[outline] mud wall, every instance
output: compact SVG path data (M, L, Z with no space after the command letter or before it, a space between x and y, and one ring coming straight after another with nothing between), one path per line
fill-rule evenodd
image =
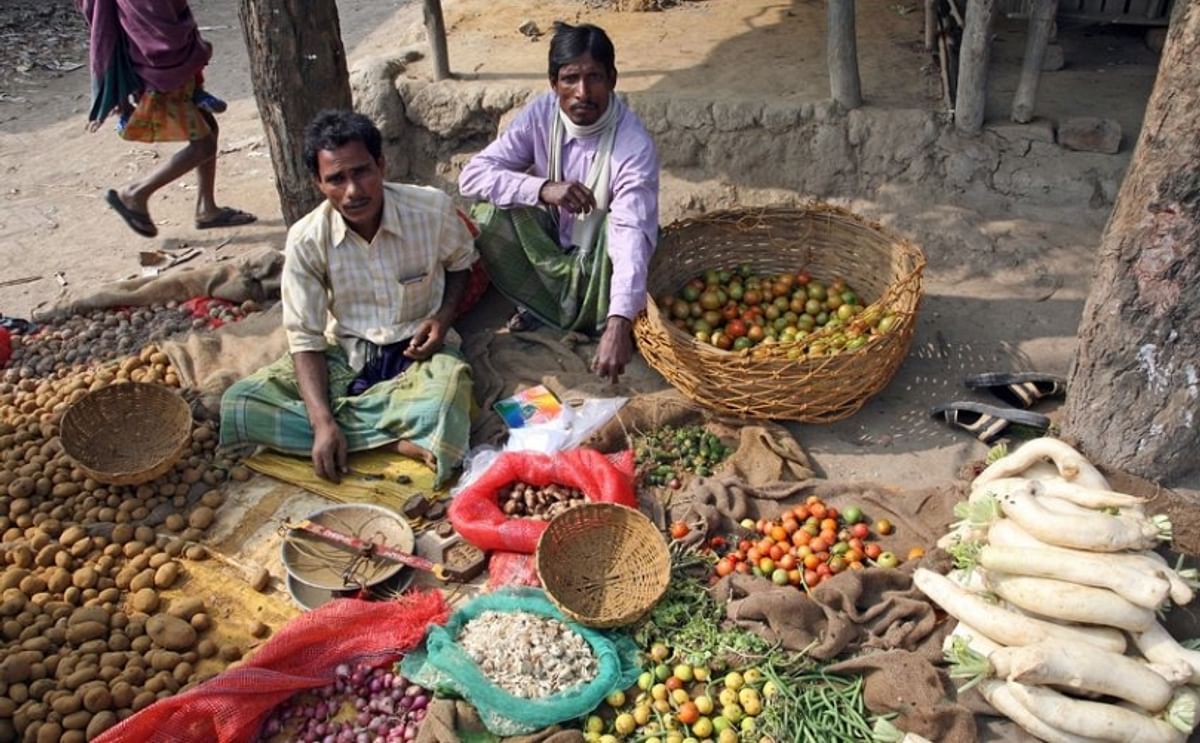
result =
M944 116L928 110L871 108L843 111L832 101L731 101L634 92L625 97L656 140L664 173L661 213L663 223L743 194L760 203L764 192L823 197L866 196L885 183L927 190L926 199L968 196L997 202L1032 202L1041 207L1109 209L1128 161L1128 151L1114 155L1069 151L1057 145L1050 122L995 125L973 139L959 136ZM351 80L357 108L374 118L384 132L390 177L426 183L457 193L456 178L466 160L495 136L535 92L523 87L474 81L431 82L404 77L404 59L373 61L352 71Z

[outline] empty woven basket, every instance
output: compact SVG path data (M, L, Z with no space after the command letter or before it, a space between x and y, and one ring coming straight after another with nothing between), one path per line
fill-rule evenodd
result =
M772 207L714 212L667 226L649 269L647 309L635 321L634 331L642 357L686 397L721 412L744 416L826 423L848 417L887 385L907 354L921 297L921 275L926 261L918 246L847 210L827 204L815 203L800 207ZM673 325L656 298L675 293L690 279L709 270L730 269L744 264L760 274L806 270L819 280L845 279L879 314L892 313L896 320L890 332L873 338L858 351L815 357L788 357L796 344L764 345L742 351L725 351L701 342Z
M189 444L192 419L188 404L178 395L161 385L140 383L122 383L99 389L78 400L64 414L61 426L61 441L64 450L88 476L100 482L115 485L141 484L159 477L173 467Z
M571 508L553 519L540 537L536 553L537 569L547 595L569 619L591 627L606 628L630 625L644 617L663 595L670 581L670 554L663 537L648 518L636 510L615 504L596 502Z

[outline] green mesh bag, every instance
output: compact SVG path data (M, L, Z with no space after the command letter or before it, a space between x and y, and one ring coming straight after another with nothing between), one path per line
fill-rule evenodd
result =
M458 609L444 626L430 625L423 647L409 652L401 664L403 676L427 688L450 690L474 705L489 732L501 736L522 735L586 715L600 704L610 692L634 685L639 675L636 644L624 632L595 630L569 622L540 589L513 588L479 596ZM597 659L597 676L589 682L541 699L527 699L511 695L486 677L475 663L457 644L456 639L464 625L485 611L525 612L562 621L589 644Z

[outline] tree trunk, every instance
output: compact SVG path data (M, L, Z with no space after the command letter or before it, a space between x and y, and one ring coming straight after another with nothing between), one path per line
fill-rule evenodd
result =
M1058 0L1033 0L1028 26L1026 48L1018 87L1014 97L1011 119L1018 123L1027 123L1033 118L1039 82L1046 50L1055 18Z
M269 147L285 222L290 225L313 209L322 200L303 161L302 147L303 129L316 113L325 108L353 108L335 0L240 0L239 13L249 55L252 81L258 109Z
M976 134L980 132L984 121L987 92L987 71L990 55L991 29L995 8L995 0L968 0L961 43L955 105L955 123L958 130L965 134Z
M1200 63L1200 0L1179 0L1189 6L1171 25L1138 143L1102 239L1098 268L1081 321L1077 353L1070 379L1064 431L1095 461L1164 483L1200 473L1200 308Z
M424 21L427 35L432 51L434 66L435 80L444 80L451 77L448 55L447 40L444 19L440 0L424 0Z
M853 109L862 105L860 77L856 51L855 0L827 0L827 62L829 70L831 94L834 100L847 109Z

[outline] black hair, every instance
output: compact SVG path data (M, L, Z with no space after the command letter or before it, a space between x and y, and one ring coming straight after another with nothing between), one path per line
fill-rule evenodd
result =
M321 150L333 150L353 142L361 142L377 162L382 156L382 139L380 131L369 118L361 114L347 110L326 109L319 112L305 128L303 140L303 156L306 167L313 177L319 177L318 154Z
M556 82L560 68L585 54L589 54L594 60L604 66L611 76L616 74L614 46L605 31L599 27L591 24L571 25L557 20L554 25L555 31L550 43L549 56L549 79Z

